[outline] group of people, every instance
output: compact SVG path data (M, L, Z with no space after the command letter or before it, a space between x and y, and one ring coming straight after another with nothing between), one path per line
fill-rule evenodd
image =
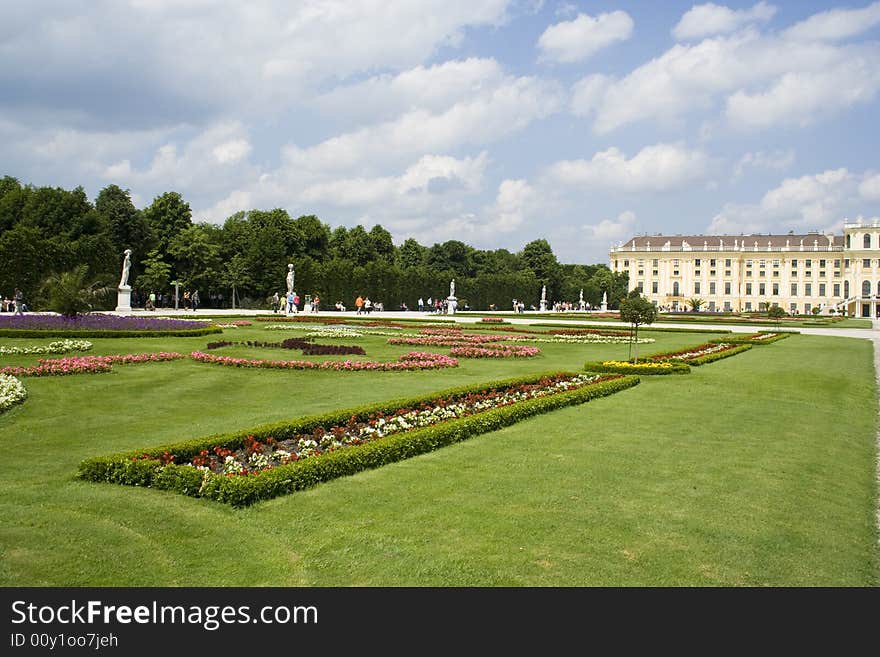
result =
M300 304L302 300L296 291L289 291L286 295L282 296L277 292L273 295L271 304L274 313L297 314L300 310ZM310 312L315 313L319 312L321 300L319 294L314 294L311 299L304 309ZM340 303L337 303L338 310Z
M166 307L174 299L173 295L160 293L156 294L153 290L149 294L144 296L143 303L144 309L153 311L160 307ZM182 307L186 310L197 311L200 304L200 298L198 290L191 291L185 291L182 297ZM137 297L131 301L136 304Z
M0 303L0 309L4 312L13 312L16 314L23 314L27 309L21 289L15 288L12 298L4 297Z

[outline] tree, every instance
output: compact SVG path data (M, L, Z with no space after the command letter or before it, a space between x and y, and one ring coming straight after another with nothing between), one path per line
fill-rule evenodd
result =
M212 282L216 280L219 267L219 247L211 240L210 227L199 224L195 224L177 234L169 244L168 251L171 256L175 258L175 269L177 277L186 288L203 289L210 287Z
M148 293L152 291L157 293L165 290L169 283L171 270L171 266L164 261L159 253L158 249L153 249L143 261L144 271L136 278L136 283L137 287L141 292Z
M704 300L700 298L695 297L688 300L688 304L690 305L692 312L700 312L701 306L705 304Z
M150 206L145 209L143 214L156 239L156 245L163 257L167 255L169 246L175 236L192 225L192 213L189 205L178 192L167 192L154 199Z
M391 234L379 224L372 227L368 235L372 255L371 260L382 259L392 262L394 254L394 246Z
M106 187L100 191L96 199L95 209L106 221L115 249L121 253L127 248L135 249L145 254L149 249L151 238L151 230L148 222L132 203L129 190L123 190L114 184Z
M413 268L422 266L426 263L428 250L416 240L412 238L407 238L396 251L396 263L402 268Z
M329 227L325 224L315 215L303 215L294 220L292 225L299 235L299 240L303 250L296 255L306 255L320 261L328 257L331 234Z
M43 291L46 296L49 309L67 317L74 317L78 314L85 314L91 311L100 298L109 294L112 290L94 279L89 279L88 265L80 265L72 270L51 275L44 281Z
M771 305L767 311L768 319L775 319L777 328L779 327L780 323L780 319L786 315L785 310L781 307L777 305Z
M634 333L634 341L635 347L634 360L637 364L638 354L638 327L641 325L649 325L655 321L657 314L657 310L655 306L641 295L637 290L633 290L628 297L621 301L620 306L620 315L621 321L630 323Z

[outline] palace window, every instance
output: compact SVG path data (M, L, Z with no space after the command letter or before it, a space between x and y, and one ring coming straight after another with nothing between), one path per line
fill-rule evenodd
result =
M811 283L806 283L805 286L805 296L812 296L812 287Z
M869 297L871 294L871 285L870 281L863 281L862 288L862 296L865 297Z
M658 268L658 259L653 259L652 266L656 268L657 266Z
M863 263L862 264L863 268L870 268L871 266L871 259L863 259Z
M772 293L775 297L779 295L779 284L777 283L773 283L772 286Z
M750 311L752 310L752 306L751 302L745 302L745 309L746 311Z
M791 268L796 270L798 262L797 259L793 259L792 261L791 259Z
M652 284L652 293L657 294L658 292L658 283L657 281L653 281Z
M694 260L695 267L700 267L701 263L701 259L698 258Z
M642 294L644 291L644 285L642 281L639 281L637 284L637 288L639 293Z
M731 270L725 270L725 275L726 277L730 277L731 275Z
M807 269L810 269L812 265L812 261L811 259L807 259L806 261L805 259L805 265Z
M849 298L849 281L844 281L844 295L842 295L846 298Z
M696 270L695 271L695 276L699 276L701 275L701 271L698 269Z
M701 285L699 281L698 281L694 283L694 294L698 295L698 294L702 293L700 291Z
M725 267L731 267L731 259L725 259Z
M759 286L759 295L763 297L766 293L766 284L764 283L760 283Z
M797 283L791 283L791 296L797 296Z
M871 248L871 238L870 234L865 234L863 238L863 248L867 248L865 249Z
M833 296L836 297L840 297L840 285L839 283L835 283L834 285L833 283Z
M711 295L715 295L716 293L716 283L713 281L709 283L709 294Z
M726 295L730 295L731 293L731 283L729 282L725 282L724 285L724 294Z
M746 295L750 296L751 294L752 296L752 283L746 283L745 290Z
M826 266L826 260L824 259L820 259L819 261L819 265L820 269L824 269Z
M716 265L716 260L714 259L710 259L710 267L715 267Z
M823 298L826 294L826 284L824 283L820 283L819 286L819 296Z

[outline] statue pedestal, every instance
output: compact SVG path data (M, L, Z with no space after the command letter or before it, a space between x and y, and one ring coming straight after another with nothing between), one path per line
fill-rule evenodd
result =
M605 302L604 301L601 305L600 310L603 312L607 311L607 303Z
M453 296L449 296L446 300L447 300L447 314L454 314L457 307L457 297Z
M126 285L118 287L118 296L117 305L114 311L121 313L125 313L132 314L132 309L130 300L131 294L131 287Z
M541 300L540 303L540 311L543 312L547 310L547 301L545 300Z

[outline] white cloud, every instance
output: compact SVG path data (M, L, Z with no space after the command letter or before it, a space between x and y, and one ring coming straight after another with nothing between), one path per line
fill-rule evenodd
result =
M706 39L694 44L678 44L621 78L597 75L587 76L573 86L571 110L575 115L590 118L594 132L604 134L631 124L648 120L684 125L682 119L694 113L710 111L727 104L726 118L731 127L750 129L788 123L792 112L797 123L802 125L873 98L880 87L880 51L875 44L838 44L782 38L775 34L763 35L750 28L731 35ZM766 108L768 117L762 121L759 116Z
M386 74L372 77L356 84L338 87L316 98L315 104L323 112L330 112L337 115L353 115L361 122L368 122L374 119L381 120L416 109L435 112L444 110L456 103L504 83L505 76L498 62L490 58L470 58L465 60L452 60L428 67L420 66L395 74Z
M489 86L437 113L419 109L408 112L393 120L341 134L311 147L288 146L283 150L286 165L298 171L303 169L317 171L343 171L403 160L424 152L444 152L463 145L487 144L522 129L534 121L551 115L562 107L563 95L558 85L530 77L514 78L507 77L499 84Z
M784 34L787 38L803 40L839 40L858 35L880 24L880 2L875 2L863 9L835 9L816 14L786 30Z
M633 20L627 13L619 10L608 13L602 13L595 17L581 13L574 20L561 22L548 27L539 38L538 46L541 51L541 59L566 63L577 62L588 58L600 50L614 43L629 39L633 30Z
M769 152L760 151L747 153L742 156L734 167L734 177L738 178L744 175L748 169L758 169L766 171L782 171L790 167L795 162L795 155L793 150L783 151L778 150L773 152Z
M218 163L223 164L234 163L246 157L250 153L251 149L250 143L245 139L235 139L220 144L213 148L211 152Z
M726 204L718 215L714 217L708 229L709 233L721 234L816 230L829 232L840 229L844 217L858 215L871 210L864 201L871 198L863 193L866 187L870 190L874 183L870 174L856 174L843 167L811 175L785 179L780 185L766 192L758 204Z
M598 224L584 225L582 229L586 239L599 240L607 242L614 242L622 240L623 238L631 236L634 232L636 221L636 216L634 212L628 210L620 213L615 219L603 219Z
M854 56L822 71L796 72L786 73L767 90L751 93L739 90L727 99L725 114L729 124L748 129L758 129L784 124L805 126L820 118L855 105L871 101L880 89L880 55L867 53L863 56Z
M63 100L88 115L101 116L107 112L108 91L115 104L133 103L131 112L120 112L119 121L161 122L162 112L171 112L180 123L215 115L219 106L245 108L252 114L273 115L300 103L304 94L328 82L384 68L400 70L421 64L443 47L455 47L468 29L499 25L508 19L509 0L412 0L392 4L375 0L269 0L257 3L242 3L234 0L175 2L95 3L51 0L23 4L10 19L12 31L4 30L4 55L0 60L0 82L26 96L56 99L58 85L99 90L96 94L67 94Z
M725 6L710 3L694 6L682 16L679 22L673 29L673 36L679 40L686 40L702 38L707 36L732 32L744 26L752 23L769 21L776 14L776 7L765 2L761 1L749 9L733 10Z
M416 204L422 212L440 195L455 193L475 193L480 190L488 158L485 152L474 158L457 159L449 156L426 155L400 175L370 178L336 179L311 185L305 188L299 196L300 200L310 203L321 202L339 206L380 206L386 204L403 204L411 208Z
M859 194L865 199L875 201L880 201L880 174L876 174L865 179L859 186Z
M680 144L657 144L644 148L629 160L616 146L597 153L589 160L567 160L558 162L551 166L547 174L550 180L567 185L587 186L608 191L665 191L704 178L709 162L705 154L697 150L690 150Z

